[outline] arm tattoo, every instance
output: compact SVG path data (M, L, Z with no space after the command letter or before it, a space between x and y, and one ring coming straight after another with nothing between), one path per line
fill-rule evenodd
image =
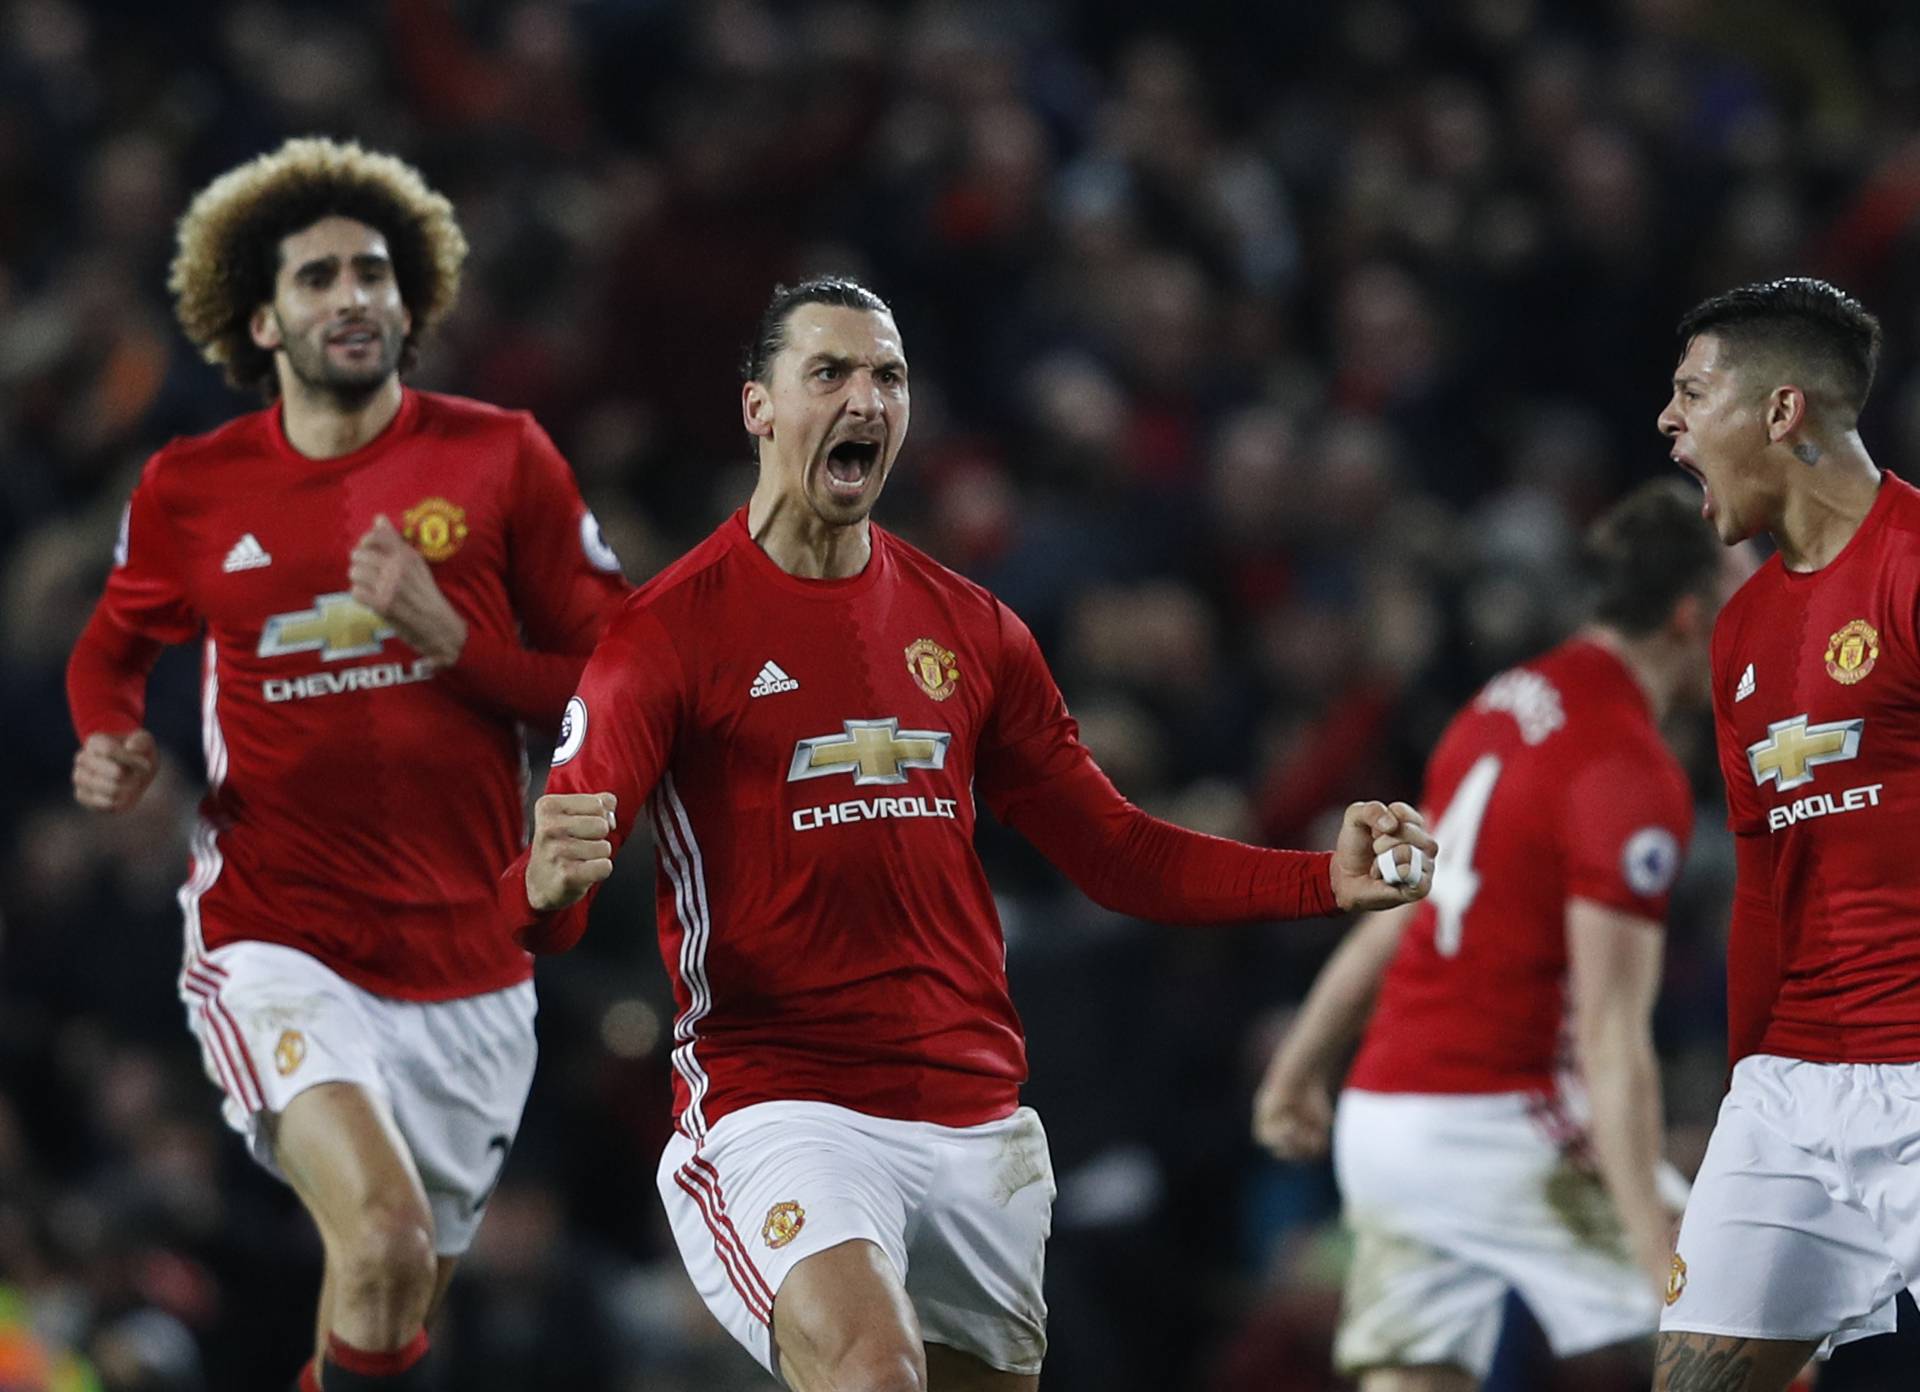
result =
M1702 1337L1662 1332L1655 1347L1656 1386L1666 1392L1746 1392L1755 1359L1745 1351L1749 1341L1744 1338L1729 1340L1723 1348L1702 1347L1698 1340Z
M1800 461L1809 466L1817 465L1821 457L1821 452L1817 445L1810 442L1802 442L1792 447L1792 452Z

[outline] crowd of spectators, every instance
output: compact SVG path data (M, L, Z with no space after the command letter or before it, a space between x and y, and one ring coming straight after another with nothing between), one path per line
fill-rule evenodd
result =
M1417 791L1424 752L1451 710L1485 678L1577 621L1576 542L1586 521L1630 484L1669 466L1654 428L1685 307L1728 284L1789 272L1830 275L1883 316L1889 345L1863 431L1878 460L1899 469L1919 445L1920 9L1775 0L1358 0L1337 4L1060 0L0 0L0 968L0 1387L160 1392L285 1386L306 1346L320 1254L303 1215L224 1132L173 995L186 827L199 780L196 652L163 660L150 707L171 766L136 813L100 820L70 805L63 662L101 584L130 482L151 449L250 409L183 345L163 290L173 221L206 178L295 134L328 133L403 153L453 198L474 249L463 301L413 381L534 411L566 452L631 578L644 579L744 500L753 473L737 413L736 355L774 281L824 269L862 276L894 305L914 372L914 428L879 518L1002 596L1035 627L1093 750L1129 797L1183 824L1288 846L1326 844L1330 817L1353 796ZM1327 1174L1263 1160L1245 1134L1249 1094L1265 1049L1342 928L1331 922L1204 933L1117 921L1066 889L1028 849L984 832L1061 1189L1049 1271L1053 1392L1306 1392L1338 1385L1324 1369L1342 1258ZM698 1306L663 1226L652 1175L668 1124L665 983L653 950L649 858L629 854L578 953L541 964L543 1059L525 1129L435 1340L437 1385L469 1391L722 1392L768 1385ZM1659 1028L1676 1160L1696 1160L1722 1083L1721 940L1730 873L1706 728L1679 728L1701 799L1697 851L1678 896ZM1554 1387L1521 1326L1495 1386ZM1634 1386L1616 1369L1581 1387Z

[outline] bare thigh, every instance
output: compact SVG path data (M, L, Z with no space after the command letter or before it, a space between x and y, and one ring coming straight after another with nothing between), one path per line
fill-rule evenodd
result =
M274 1158L319 1228L328 1259L316 1319L316 1355L324 1355L328 1332L341 1332L335 1277L335 1262L364 1229L370 1210L383 1210L432 1231L431 1213L418 1172L388 1109L360 1085L329 1082L296 1095L276 1121L273 1136ZM357 1322L351 1332L377 1346L394 1331L360 1328ZM436 1300L451 1272L451 1261L437 1271Z
M1655 1392L1784 1392L1812 1354L1816 1344L1800 1341L1769 1340L1666 1330L1658 1335L1655 1354Z
M389 1110L364 1088L350 1083L327 1083L295 1096L278 1119L273 1134L274 1158L328 1241L351 1229L367 1206L387 1205L415 1210L432 1222L423 1183Z
M1368 1369L1359 1375L1359 1392L1475 1392L1479 1384L1469 1372L1454 1365L1422 1365L1422 1366Z
M773 1306L772 1336L782 1375L794 1392L830 1392L842 1386L912 1389L926 1387L926 1360L918 1320L892 1263L877 1245L864 1240L848 1240L797 1262L784 1279Z

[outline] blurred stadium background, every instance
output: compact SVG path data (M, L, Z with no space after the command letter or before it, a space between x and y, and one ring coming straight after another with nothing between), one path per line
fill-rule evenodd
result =
M475 250L461 307L414 381L535 411L567 453L632 578L645 578L746 496L734 358L774 280L821 269L859 273L894 303L915 368L915 427L880 520L1001 594L1035 626L1099 759L1135 801L1186 824L1277 844L1318 845L1350 796L1416 791L1426 744L1475 684L1576 621L1572 547L1585 521L1632 482L1668 467L1655 427L1682 309L1727 284L1790 271L1830 275L1883 316L1890 343L1863 433L1882 463L1901 467L1919 444L1920 11L1899 1L1813 6L1778 0L1352 0L1348 3L545 0L5 0L0 5L0 1245L0 1388L243 1389L284 1387L308 1341L319 1251L300 1212L220 1127L173 997L186 821L199 782L194 653L169 654L150 702L172 768L134 816L92 820L70 805L63 661L101 583L121 505L147 452L251 408L184 348L163 292L173 220L202 181L294 133L327 132L399 151L453 197ZM1332 922L1228 932L1156 930L1091 908L1018 843L986 835L1061 1189L1049 1274L1054 1392L1284 1392L1340 1386L1324 1369L1342 1261L1329 1176L1264 1160L1245 1136L1248 1095L1267 1046L1341 928ZM541 966L543 1061L522 1138L436 1340L442 1388L716 1392L767 1385L704 1313L679 1272L652 1183L667 1120L664 996L643 851L628 855L582 950ZM1677 906L1659 1029L1676 1161L1696 1161L1722 1080L1721 942L1731 867L1704 725L1687 726L1701 828ZM1522 1323L1505 1347L1497 1388L1644 1387L1629 1373L1553 1374ZM1833 1370L1829 1387L1911 1386L1913 1363L1880 1351Z

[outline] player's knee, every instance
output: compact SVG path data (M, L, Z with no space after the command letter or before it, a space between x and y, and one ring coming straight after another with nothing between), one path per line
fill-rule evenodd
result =
M372 1204L362 1211L352 1233L346 1237L336 1255L340 1297L361 1308L374 1307L394 1313L418 1307L423 1311L434 1289L437 1267L430 1217L414 1205Z
M860 1349L840 1363L832 1386L852 1392L927 1392L927 1379L919 1360L908 1350L885 1347Z

